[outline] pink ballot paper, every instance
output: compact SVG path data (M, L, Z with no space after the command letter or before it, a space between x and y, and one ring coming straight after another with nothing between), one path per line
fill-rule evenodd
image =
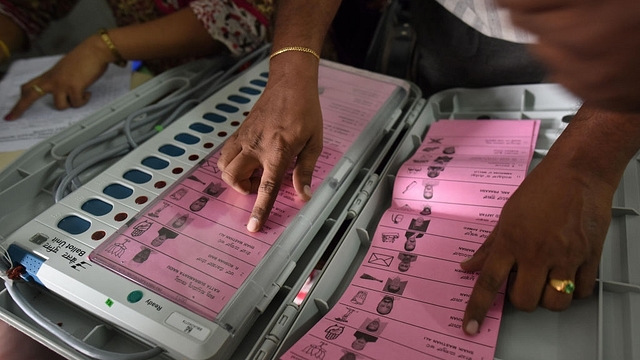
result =
M416 152L399 170L394 185L392 204L380 220L369 250L346 291L331 310L283 355L281 359L308 360L329 359L493 359L504 300L504 288L497 296L478 335L471 337L464 334L461 325L465 307L478 274L460 270L459 262L471 256L491 232L499 217L501 208L526 175L539 129L539 121L483 120L443 120L432 124L423 142Z
M175 302L209 320L215 320L245 282L249 279L253 287L251 295L260 300L263 295L254 289L261 275L269 284L257 284L261 287L271 286L272 282L267 276L270 271L278 276L288 262L291 251L283 245L274 246L290 224L303 225L311 223L298 215L305 204L296 194L291 181L291 171L287 174L266 224L259 233L250 233L245 229L257 196L239 194L223 182L217 163L219 152L215 152L204 160L123 229L91 253L91 260ZM320 99L324 122L324 147L315 169L312 186L317 203L329 198L320 187L326 177L331 176L332 168L348 155L352 145L367 143L367 138L359 135L370 130L374 133L381 131L393 110L405 101L406 91L400 84L343 71L327 66L320 66ZM255 270L273 247L273 258L263 271ZM301 238L289 240L290 247L296 249ZM247 308L255 309L256 304L249 303L247 296L237 301L247 301ZM362 153L356 152L350 155L357 158Z

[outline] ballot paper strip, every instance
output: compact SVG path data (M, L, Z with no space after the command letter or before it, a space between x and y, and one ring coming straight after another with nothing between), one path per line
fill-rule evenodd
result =
M464 311L478 273L461 271L459 262L471 256L487 237L497 222L502 207L526 175L532 156L540 124L539 120L453 120L434 122L417 152L400 167L394 186L392 205L382 216L370 248L351 283L337 303L317 324L281 357L287 359L490 359L494 356L504 299L504 288L499 292L478 334L473 337L465 335L461 328Z
M70 108L62 111L56 110L52 94L47 94L38 100L18 119L11 121L0 120L0 152L23 150L31 147L63 130L78 121L83 119L112 102L129 91L130 87L131 69L127 67L123 68L110 64L105 74L87 89L91 94L90 101L84 106L77 108ZM61 55L16 60L11 66L0 83L0 113L3 117L8 114L20 98L21 86L55 65L62 57Z
M305 204L296 193L291 178L291 168L286 175L268 220L260 232L252 233L245 230L257 195L242 195L222 182L221 171L217 166L219 151L204 161L189 175L122 233L103 243L91 256L91 260L116 272L210 320L214 320L256 267ZM320 102L323 116L324 146L314 171L311 188L314 192L396 90L398 85L326 67L320 67Z

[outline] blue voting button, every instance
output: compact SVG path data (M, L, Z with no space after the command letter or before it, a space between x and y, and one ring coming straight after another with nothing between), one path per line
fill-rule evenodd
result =
M139 290L135 290L130 293L129 293L127 297L127 301L131 303L135 303L139 302L142 298L143 296L143 292Z
M77 235L82 233L86 231L90 228L91 224L90 222L75 215L70 215L65 217L59 221L57 227L73 235Z

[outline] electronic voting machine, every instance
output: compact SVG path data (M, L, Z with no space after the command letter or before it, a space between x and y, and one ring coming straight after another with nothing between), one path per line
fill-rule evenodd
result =
M20 264L24 269L21 277L104 322L106 327L117 329L173 358L204 359L228 358L252 326L256 318L270 303L292 271L298 260L365 163L379 150L378 146L410 101L410 84L399 80L363 72L330 63L322 63L319 88L325 127L325 144L314 174L313 199L306 204L297 198L289 177L282 186L268 223L257 234L248 233L246 226L255 197L241 195L223 183L216 163L220 146L242 122L268 82L268 63L267 59L258 63L192 109L68 195L62 189L77 169L71 170L52 191L58 201L5 237L3 245L14 265ZM19 189L27 184L18 182L9 193L43 191L50 189ZM129 128L146 119L138 114L138 119L129 119ZM181 95L170 93L156 104ZM64 330L67 321L53 320ZM16 283L10 291L25 292ZM180 75L165 82L181 82ZM61 147L53 145L52 152Z
M440 205L432 195L454 171L454 147L445 147L435 160L422 153L439 146L424 146L430 125L439 120L503 119L538 120L528 146L535 166L578 108L580 102L555 85L512 86L477 90L453 89L422 100L420 91L409 82L324 61L320 64L319 92L324 121L324 147L313 175L313 200L303 204L296 196L288 173L265 228L256 234L245 231L254 197L237 194L222 181L216 163L221 144L239 127L268 82L268 61L263 59L231 79L234 68L222 61L200 61L166 72L101 111L34 148L0 174L2 242L15 278L0 294L1 318L67 357L75 359L273 359L297 348L291 359L368 359L376 344L383 344L393 323L380 308L388 298L400 305L408 299L408 268L420 263L408 245L422 244L438 221L429 219ZM491 351L498 359L535 358L542 351L544 358L627 358L640 357L633 318L640 311L638 269L634 263L614 260L630 251L620 232L633 226L639 210L624 194L615 199L613 224L594 296L560 314L539 310L531 314L516 312L505 302L497 337ZM401 183L399 191L417 191L421 200L414 218L391 201L396 175L410 159L409 173L433 160L428 181ZM424 336L425 358L476 358L465 344ZM369 253L379 223L407 223L410 231L381 232L381 242L405 245L403 252L391 255ZM357 285L357 281L380 285L378 311L367 313L364 307L376 294ZM628 193L637 188L636 172L630 171L620 186ZM383 278L375 267L392 264L400 276ZM305 340L316 323L322 336ZM571 319L580 330L560 332ZM352 344L331 353L339 339ZM360 264L372 266L362 274ZM616 317L622 324L612 324L609 319ZM544 330L551 324L558 332ZM471 273L460 277L472 281Z

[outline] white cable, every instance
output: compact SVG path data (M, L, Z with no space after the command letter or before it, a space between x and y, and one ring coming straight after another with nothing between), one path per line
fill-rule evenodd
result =
M216 67L210 66L201 71L198 75L194 76L195 79L205 79L194 85L188 78L182 77L171 78L184 81L184 85L157 103L135 111L124 119L123 129L125 137L132 148L137 147L139 142L143 142L157 133L154 131L144 134L137 139L132 135L131 130L155 120L171 110L174 111L161 124L166 126L178 118L187 106L195 106L192 101L200 102L233 80L236 76L231 76L239 67L256 58L266 57L267 51L271 45L267 44L238 61L227 70L223 72ZM77 166L74 162L83 150L119 135L119 132L112 130L77 147L70 152L65 162L65 173L61 175L61 180L57 181L54 190L54 199L57 203L64 195L70 182L75 189L82 185L77 178L80 172L72 171ZM188 104L183 103L174 109L175 105L198 92L205 86L210 87L195 99L187 100ZM143 114L148 116L143 121L132 123L135 118ZM69 181L68 177L70 173L75 174ZM85 169L90 167L86 163L82 164ZM151 115L147 114L155 110L159 111ZM92 160L97 163L96 158Z
M77 351L87 356L100 360L145 360L159 355L163 353L163 349L156 347L141 352L128 354L112 352L95 347L84 342L70 334L59 326L38 312L25 298L13 281L5 281L5 286L8 292L14 301L32 320L66 344L72 347Z
M128 151L128 144L124 144L124 145L111 149L97 156L90 160L75 166L73 170L65 176L62 179L55 190L54 196L54 200L56 203L66 196L66 191L69 183L83 171L96 164L114 157L125 155Z
M250 67L244 71L246 71L256 65L258 62L266 57L271 46L271 44L267 43L260 48L249 54L239 61L237 62L227 70L224 73L212 86L212 87L199 96L197 100L201 101L209 97L213 94L236 78L236 76L230 76L242 66L251 61L255 61Z
M0 251L1 249L3 254L2 258L7 262L9 266L7 267L1 266L0 270L3 274L9 269L13 268L14 266L13 262L10 256L9 255L8 249L6 248L1 244L0 245ZM4 241L3 240L1 236L0 237L0 242Z
M78 146L69 153L65 161L65 173L61 174L54 187L54 201L57 202L65 195L59 196L66 190L59 190L62 180L70 173L71 173L76 165L74 163L78 156L86 149L92 146L114 138L120 135L119 130L124 129L125 137L134 149L139 141L148 139L150 136L143 135L138 139L134 139L131 130L147 124L155 120L171 109L169 107L173 105L192 93L194 89L189 89L190 82L188 78L182 77L176 77L171 80L181 80L185 82L181 87L154 105L148 106L138 110L131 114L125 119L125 123L113 128L107 132ZM208 80L201 83L213 81L223 73L219 70L206 68L195 78L204 78ZM75 189L82 185L76 175L71 180L71 185ZM132 120L141 115L147 115L144 120L131 124ZM148 116L149 111L150 112L158 109L161 111ZM209 77L206 73L214 71L216 72ZM155 135L156 131L151 131L150 134ZM65 181L64 189L69 183ZM91 167L85 165L85 169ZM95 164L99 162L94 159ZM172 119L178 116L171 116Z
M58 188L61 181L66 175L72 172L74 167L74 163L84 150L94 145L94 144L98 144L104 141L112 139L119 135L117 129L113 129L100 135L96 138L89 140L73 149L67 156L65 160L65 173L60 176L58 181L54 187L54 190ZM72 181L73 184L79 187L81 184L75 177Z

